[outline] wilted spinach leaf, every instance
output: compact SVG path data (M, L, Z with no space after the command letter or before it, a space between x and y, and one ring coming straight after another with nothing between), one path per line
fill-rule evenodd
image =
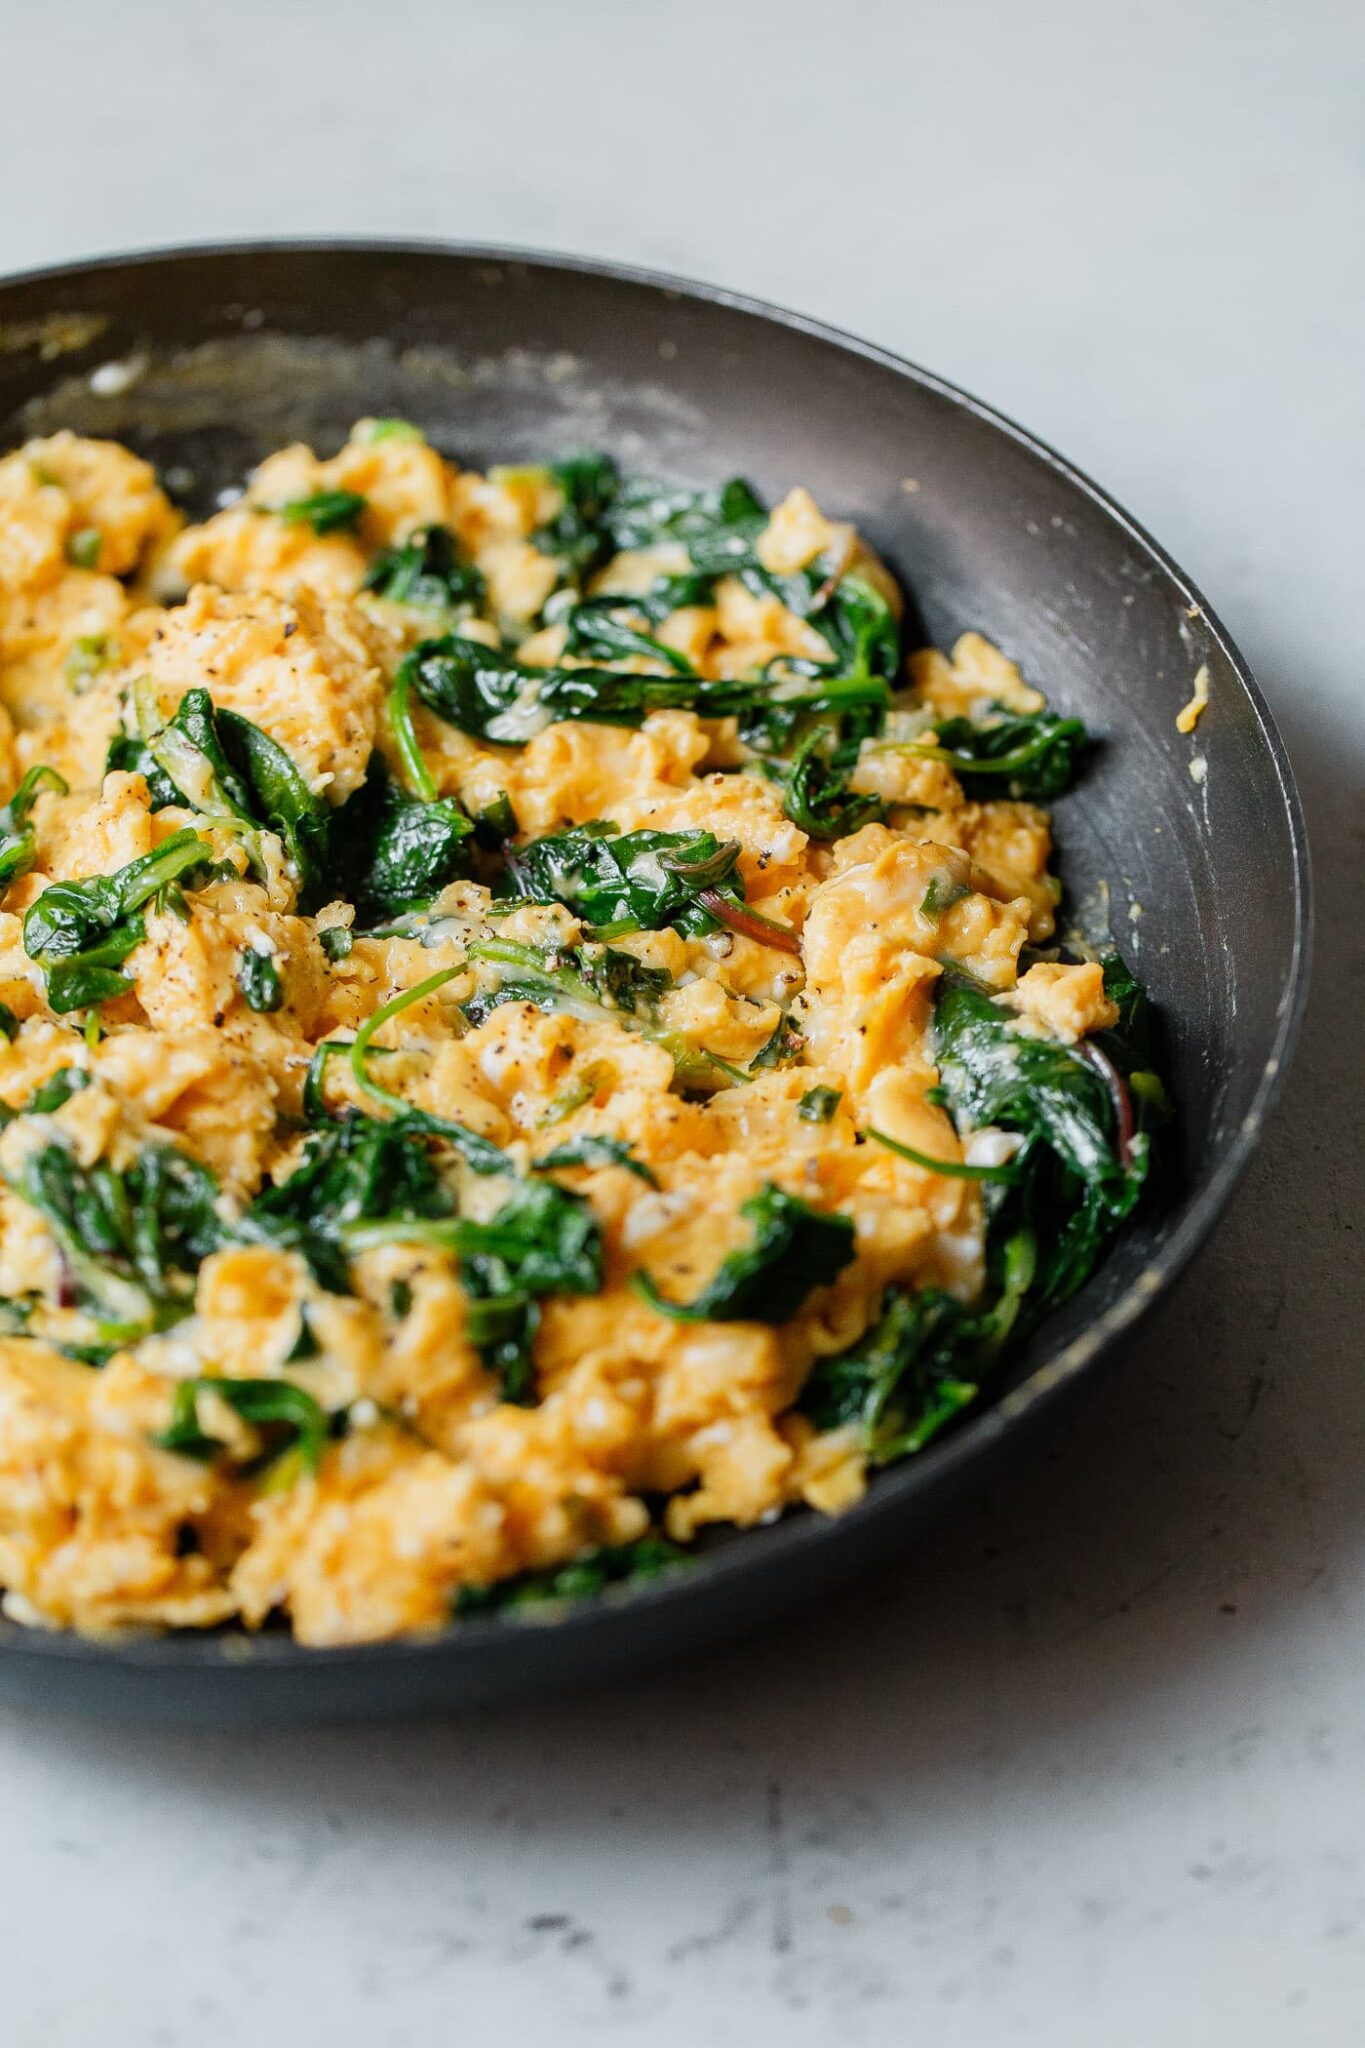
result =
M613 1021L656 1019L658 999L671 985L666 971L649 968L626 952L598 943L544 952L516 941L480 940L469 946L468 957L502 971L497 984L462 1006L469 1021L478 1025L504 1001L529 1001L546 1010L580 1017L594 1023L614 1014Z
M662 1296L650 1276L640 1269L633 1278L638 1291L656 1310L676 1320L753 1320L780 1324L795 1314L812 1290L833 1280L854 1255L854 1222L849 1216L817 1210L769 1182L740 1207L739 1215L752 1225L752 1243L728 1254L707 1286L691 1303L676 1303Z
M109 634L80 635L73 641L63 665L63 676L74 695L84 695L92 686L97 677L106 670L118 655L117 644Z
M854 794L848 780L858 761L859 741L836 741L832 746L827 735L818 726L804 737L782 779L784 811L800 828L819 841L830 841L849 835L867 823L884 818L886 805L875 794Z
M38 796L45 786L64 796L69 788L65 779L49 766L37 765L27 771L11 798L0 810L0 890L31 871L35 856L35 836L31 815Z
M312 791L288 752L251 721L230 710L215 707L206 689L188 690L170 720L164 723L151 690L143 681L133 691L140 737L113 742L106 766L136 769L147 775L155 809L175 802L236 830L259 878L269 872L259 838L263 829L280 837L299 874L301 901L316 905L325 884L332 849L333 813L326 800Z
M979 1316L939 1289L925 1289L917 1293L888 1293L880 1319L848 1350L818 1362L806 1381L798 1406L820 1430L830 1430L853 1423L859 1424L870 1460L881 1465L919 1450L977 1395L976 1375L984 1338L990 1331L990 1317Z
M464 1586L457 1596L455 1610L458 1617L469 1618L560 1601L576 1601L596 1595L609 1585L626 1582L646 1583L688 1562L687 1553L660 1537L647 1536L631 1544L595 1548L569 1563L520 1573L484 1586Z
M1091 740L1081 720L1045 711L1026 715L1002 713L977 722L958 716L937 723L937 744L914 749L953 768L969 797L988 799L1003 795L1044 803L1060 797L1073 785Z
M348 1229L366 1220L447 1217L454 1207L423 1137L399 1123L354 1116L310 1133L298 1165L289 1176L255 1197L239 1228L247 1238L261 1238L301 1252L322 1285L337 1293L349 1291Z
M455 798L411 799L391 782L378 755L372 757L366 781L337 813L333 839L335 854L328 883L356 907L363 920L383 919L425 904L450 881L468 873L468 844L475 827Z
M552 465L549 472L564 493L561 508L533 537L538 548L563 560L573 581L579 582L613 550L609 533L603 522L619 484L615 464L605 455L587 452Z
M645 629L632 622L632 614L642 614L645 608L632 598L600 597L582 601L569 613L564 653L587 662L610 662L630 658L646 657L684 676L696 673L692 663L679 651L664 644Z
M152 812L174 805L184 804L186 799L154 758L148 745L140 738L117 732L110 741L106 752L105 773L120 772L141 774L147 782Z
M813 1123L824 1124L831 1121L842 1099L842 1091L824 1086L815 1086L801 1096L798 1106L798 1115L801 1120Z
M623 834L609 821L595 821L509 849L504 857L507 876L520 896L537 901L558 900L590 926L652 931L670 926L691 937L718 930L719 919L699 901L704 891L721 890L742 902L745 889L737 867L739 845L702 830L673 833L645 830Z
M272 956L249 946L240 956L237 979L243 998L249 1008L257 1013L274 1013L284 1005L284 990L281 976Z
M459 635L421 642L401 663L396 681L411 689L439 718L470 734L508 745L523 745L552 722L579 719L630 727L639 725L654 709L685 708L707 718L738 717L742 736L755 745L781 744L802 718L827 712L878 722L889 700L885 680L862 674L846 678L820 672L811 678L728 681L593 668L561 668L532 665Z
M756 1071L780 1069L792 1065L804 1055L805 1039L793 1018L784 1012L767 1042L753 1059L752 1066Z
M23 929L25 951L46 971L49 1006L58 1014L97 1003L127 991L134 984L116 970L146 935L143 907L173 882L210 862L209 847L188 827L164 841L160 847L110 875L51 884L26 911Z
M331 848L332 810L324 798L313 793L289 753L253 722L229 710L219 709L215 716L223 753L247 789L251 811L256 820L281 838L300 875L301 897L313 902L325 879Z
M57 1070L35 1090L24 1109L24 1114L52 1114L74 1095L83 1091L89 1084L89 1077L83 1070L67 1066Z
M535 1399L532 1347L539 1322L539 1300L550 1294L592 1294L601 1290L603 1272L600 1230L585 1200L552 1182L519 1180L489 1222L451 1216L428 1221L387 1219L350 1226L344 1236L352 1254L381 1243L413 1243L438 1247L458 1254L461 1282L470 1298L467 1333L499 1380L505 1400L525 1406Z

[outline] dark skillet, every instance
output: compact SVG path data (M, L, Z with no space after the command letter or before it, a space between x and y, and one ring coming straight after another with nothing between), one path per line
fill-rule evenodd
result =
M1246 665L1187 578L1121 510L1056 455L968 396L874 348L773 309L641 274L476 249L344 244L186 251L57 270L0 285L0 444L63 426L124 439L159 463L179 497L200 513L257 458L292 437L331 449L360 414L410 416L444 449L475 465L605 446L628 467L706 483L740 471L771 497L802 481L832 515L856 521L910 589L922 637L942 645L970 626L1001 642L1061 710L1081 715L1105 744L1056 821L1072 919L1101 937L1106 922L1146 981L1162 1021L1162 1059L1181 1113L1163 1197L1001 1378L997 1398L917 1459L879 1476L862 1505L837 1521L800 1513L771 1528L723 1535L692 1568L640 1592L621 1591L539 1622L471 1621L436 1640L333 1651L299 1649L283 1633L170 1636L105 1645L0 1623L0 1693L52 1706L233 1722L405 1711L550 1687L700 1646L770 1616L857 1570L907 1537L1100 1359L1181 1270L1214 1223L1251 1154L1291 1050L1307 984L1308 866L1298 799L1281 743ZM1174 718L1205 663L1213 702L1193 739L1178 735Z

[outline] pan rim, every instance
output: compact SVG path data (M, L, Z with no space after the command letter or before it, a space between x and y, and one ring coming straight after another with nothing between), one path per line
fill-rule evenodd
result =
M1309 992L1313 933L1311 859L1300 794L1279 728L1244 656L1196 584L1139 521L1084 471L1020 423L934 371L828 322L737 290L641 266L519 246L428 238L324 236L185 243L95 256L0 276L0 293L155 265L219 258L337 256L440 258L555 271L653 290L734 312L832 346L927 389L1020 447L1111 521L1202 616L1202 623L1246 694L1275 777L1290 839L1294 941L1273 1035L1248 1111L1186 1201L1182 1214L1120 1296L1076 1337L1043 1357L1022 1384L913 1460L880 1476L861 1502L834 1519L808 1511L747 1532L686 1570L641 1587L614 1589L540 1620L472 1619L428 1635L318 1649L287 1636L230 1630L101 1637L3 1624L0 1656L137 1671L292 1672L309 1667L331 1673L468 1658L533 1626L588 1637L611 1628L620 1613L691 1606L759 1568L790 1567L811 1548L895 1516L909 1493L947 1483L956 1470L981 1459L1011 1430L1055 1400L1079 1374L1097 1364L1173 1284L1208 1238L1250 1163L1292 1063Z

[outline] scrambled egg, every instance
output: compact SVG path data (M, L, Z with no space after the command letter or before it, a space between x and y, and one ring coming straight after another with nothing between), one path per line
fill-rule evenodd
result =
M912 657L881 736L863 741L848 788L869 802L855 830L822 841L788 816L780 783L753 770L735 717L664 705L630 725L555 718L502 745L413 702L407 741L394 715L394 675L417 642L450 626L374 583L374 563L424 530L446 529L480 592L453 624L472 643L568 666L555 472L461 470L415 435L364 424L331 460L292 446L260 466L239 503L185 527L148 465L120 446L58 434L0 460L0 786L12 793L39 768L0 900L0 1296L0 1577L11 1616L49 1627L195 1626L282 1616L305 1643L338 1644L443 1626L459 1594L662 1531L681 1544L710 1522L754 1525L798 1501L833 1511L859 1498L868 1460L857 1430L818 1431L795 1407L807 1374L867 1331L888 1288L937 1288L969 1304L983 1288L983 1196L940 1098L928 1033L934 987L947 962L1064 1042L1114 1021L1098 969L1043 962L1020 977L1020 948L1048 941L1056 902L1047 814L1028 801L972 801L933 747L935 723L995 704L1026 713L1042 703L1002 654L976 635ZM565 903L502 898L496 844L481 843L420 915L362 915L345 893L311 899L285 832L255 830L189 787L160 788L138 746L198 693L275 743L314 803L339 814L382 763L393 787L412 788L414 743L424 794L477 821L500 815L513 847L606 818L624 833L708 834L734 850L733 924L624 932L609 943L660 991L650 1030L627 1010L503 993L498 946L560 958L594 937ZM305 1241L242 1224L307 1156L320 1094L324 1119L411 1113L403 1144L440 1174L458 1215L488 1222L513 1185L555 1185L584 1207L600 1242L601 1284L536 1300L529 1383L511 1397L460 1252L437 1231L355 1237L344 1280L325 1283ZM899 603L884 566L798 488L773 512L754 549L779 591L730 575L688 592L652 629L685 669L717 683L829 657L818 627L783 604L780 582L818 560ZM651 1301L690 1302L753 1237L745 1206L774 1189L847 1226L847 1253L782 1319L670 1317ZM50 889L126 870L197 833L203 865L143 901L133 944L69 1007L25 917ZM211 1245L167 1206L180 1277L160 1294L143 1272L166 1248L101 1253L98 1222L36 1203L34 1176L54 1153L109 1203L169 1147L210 1189ZM591 571L590 592L629 599L688 566L664 545L623 551ZM288 1451L290 1406L215 1394L213 1381L302 1397L327 1426L308 1458ZM505 1170L475 1173L438 1137L443 1120L500 1149ZM348 1044L390 1003L362 1062L314 1057L325 1042ZM629 650L595 658L628 674L671 672ZM563 1147L579 1160L536 1182L535 1162ZM145 1284L158 1305L150 1320L120 1306ZM928 1162L865 1141L871 1126Z

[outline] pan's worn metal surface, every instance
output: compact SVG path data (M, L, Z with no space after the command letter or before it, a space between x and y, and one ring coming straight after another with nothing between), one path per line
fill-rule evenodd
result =
M1168 1186L1093 1279L1010 1366L995 1401L918 1459L878 1477L861 1506L834 1522L801 1513L772 1528L726 1534L686 1573L538 1621L472 1621L436 1639L325 1652L232 1631L102 1644L0 1624L0 1692L57 1706L220 1722L404 1712L568 1683L713 1641L838 1581L903 1539L1087 1371L1179 1273L1217 1218L1252 1151L1293 1047L1308 978L1309 870L1298 798L1280 740L1244 662L1187 578L1123 511L1049 449L942 380L814 323L723 294L623 270L481 249L343 244L172 251L34 275L0 285L0 419L4 445L61 427L123 439L160 464L176 497L202 513L258 458L290 437L334 446L360 414L410 416L446 451L476 465L603 446L630 467L703 483L740 471L771 497L799 480L833 516L855 520L910 590L923 638L945 645L970 626L997 640L1060 709L1081 715L1104 743L1081 788L1059 807L1057 829L1073 920L1095 938L1112 934L1146 981L1161 1019L1161 1062L1181 1111ZM1199 668L1208 669L1211 704L1192 736L1175 726Z

